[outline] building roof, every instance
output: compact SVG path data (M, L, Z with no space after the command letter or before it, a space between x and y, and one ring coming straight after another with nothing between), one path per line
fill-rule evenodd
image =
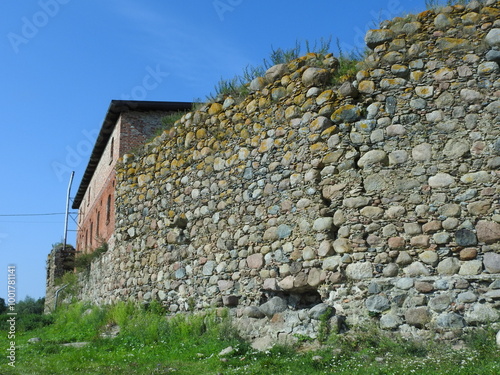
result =
M183 111L192 109L192 102L173 102L151 101L112 100L108 109L100 131L93 149L86 169L76 195L73 201L72 209L79 209L81 203L103 153L109 139L115 127L121 113L131 111Z

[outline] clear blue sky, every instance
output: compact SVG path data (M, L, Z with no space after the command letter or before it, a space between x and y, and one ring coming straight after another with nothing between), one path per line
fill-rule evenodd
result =
M269 55L273 47L292 48L297 41L313 41L333 36L332 52L337 52L335 40L339 39L345 52L355 47L363 49L363 37L366 31L385 19L425 10L425 0L317 1L217 0L180 1L150 0L7 0L0 3L0 148L2 163L0 194L0 297L7 297L7 266L14 263L17 269L17 297L22 300L28 295L37 299L45 294L46 258L53 244L63 239L64 215L44 216L4 216L22 214L64 213L66 192L71 170L76 172L72 193L76 193L96 136L112 99L175 101L191 101L198 98L205 99L221 77L231 78L249 65L259 65ZM74 232L69 233L69 243L74 244ZM76 227L70 218L70 230Z

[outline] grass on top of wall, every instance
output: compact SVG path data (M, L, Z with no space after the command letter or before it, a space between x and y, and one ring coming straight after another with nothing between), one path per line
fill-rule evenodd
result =
M225 97L230 96L237 100L241 100L248 96L250 92L248 86L253 79L264 76L267 69L275 65L288 63L300 57L303 53L303 44L297 40L294 47L288 48L272 48L271 52L268 58L264 58L261 64L256 66L250 65L244 68L243 73L230 79L221 78L214 88L215 92L207 96L208 101L215 101ZM356 65L363 56L363 53L357 53L344 54L340 48L338 57L339 63L339 67L332 83L335 84L346 79L353 76L357 70ZM320 56L325 56L331 52L331 45L332 37L327 38L321 38L317 41L311 42L307 40L304 42L305 46L305 53L314 53ZM318 67L321 67L321 59L317 59ZM337 39L337 44L339 47L339 42Z
M472 1L473 0L425 0L425 2L426 8L431 10L438 9L444 6L462 5L466 5Z
M101 245L91 252L87 253L77 253L75 260L75 267L77 271L82 271L89 270L92 262L108 251L108 245L106 242L102 242Z

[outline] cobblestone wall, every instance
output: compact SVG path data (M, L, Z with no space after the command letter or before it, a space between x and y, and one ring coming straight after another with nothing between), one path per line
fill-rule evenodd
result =
M47 271L46 286L45 305L44 310L46 314L54 310L56 303L60 303L61 301L56 301L56 291L64 286L61 282L61 279L64 273L73 271L74 267L75 257L76 250L70 245L66 245L65 248L63 244L55 245L48 256L46 265Z
M383 22L380 29L369 31L365 39L370 51L356 76L336 84L331 84L339 65L336 57L310 54L286 64L274 66L250 84L250 95L241 101L228 96L185 115L174 127L144 147L140 155L126 155L117 171L115 247L94 264L81 296L101 304L123 299L163 301L172 313L223 305L234 308L235 315L246 318L245 333L253 338L273 321L278 328L269 331L274 338L306 333L314 335L318 313L333 307L336 326L374 321L383 329L396 329L409 334L431 334L436 331L452 337L454 330L500 320L500 207L499 203L500 124L500 2L472 2L467 6L453 6Z

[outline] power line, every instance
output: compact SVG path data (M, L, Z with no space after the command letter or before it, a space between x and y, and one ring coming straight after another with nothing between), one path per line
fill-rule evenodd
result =
M47 222L41 221L43 222L37 221L6 221L0 220L0 223L4 223L21 224L60 224L60 222Z
M35 214L0 214L0 217L20 217L39 216L48 216L61 215L65 215L65 213L37 213ZM77 212L71 212L71 214L77 214Z

